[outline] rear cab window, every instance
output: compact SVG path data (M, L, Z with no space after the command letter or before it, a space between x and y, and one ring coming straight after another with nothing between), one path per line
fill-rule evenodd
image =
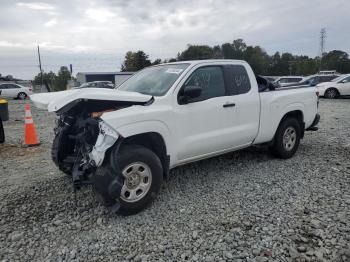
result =
M249 77L245 67L242 65L226 65L224 66L225 76L225 80L227 88L227 94L230 95L237 95L244 94L249 92L251 88L251 85Z

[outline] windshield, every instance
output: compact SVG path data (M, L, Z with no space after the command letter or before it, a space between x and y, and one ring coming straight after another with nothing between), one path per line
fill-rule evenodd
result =
M342 80L342 79L347 77L349 75L342 75L338 77L333 79L333 80L330 81L332 82L337 82Z
M181 74L189 65L188 63L183 63L179 64L169 64L151 67L144 69L130 78L125 82L118 88L119 90L135 92L155 96L161 96L165 94L179 77Z
M87 87L92 83L88 82L86 83L85 83L79 86L79 88L83 88Z
M299 82L301 83L311 83L316 80L317 76L310 76L305 78L301 81Z

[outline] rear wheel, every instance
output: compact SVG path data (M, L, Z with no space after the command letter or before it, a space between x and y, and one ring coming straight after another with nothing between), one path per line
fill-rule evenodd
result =
M17 97L19 99L23 100L27 98L27 94L23 92L20 92Z
M300 142L301 133L301 129L300 124L298 120L294 118L285 118L280 124L276 132L275 136L274 141L271 147L269 148L271 153L275 156L280 158L285 159L289 158L293 156L297 150Z
M338 90L334 88L330 88L326 90L324 96L329 99L333 99L337 97L339 94Z
M130 145L123 148L122 147L118 153L111 153L110 160L105 162L102 167L98 168L95 175L95 188L100 197L106 205L112 205L118 203L120 206L117 213L127 215L138 213L151 203L160 190L163 179L163 170L160 159L158 157L154 152L144 147L136 145ZM119 192L118 197L112 197L110 185L118 175L120 179Z

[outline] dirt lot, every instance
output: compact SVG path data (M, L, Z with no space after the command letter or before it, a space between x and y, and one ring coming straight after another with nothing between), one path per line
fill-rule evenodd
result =
M180 261L184 260L207 261L350 261L350 99L331 100L321 100L320 111L322 119L319 131L306 134L295 157L288 160L273 159L264 148L252 148L177 168L171 172L171 176L153 205L138 215L124 217L111 214L97 202L90 188L86 188L78 192L76 206L70 180L55 167L50 158L50 152L55 116L44 111L32 109L33 116L42 144L38 147L22 148L24 106L22 101L9 101L10 121L5 122L6 143L0 147L0 261L119 261L124 260L147 261Z

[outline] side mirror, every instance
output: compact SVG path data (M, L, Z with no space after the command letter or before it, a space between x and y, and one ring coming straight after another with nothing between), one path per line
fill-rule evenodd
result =
M185 86L183 90L183 94L179 97L179 102L182 104L187 104L188 102L188 100L199 97L201 95L202 89L200 86Z

